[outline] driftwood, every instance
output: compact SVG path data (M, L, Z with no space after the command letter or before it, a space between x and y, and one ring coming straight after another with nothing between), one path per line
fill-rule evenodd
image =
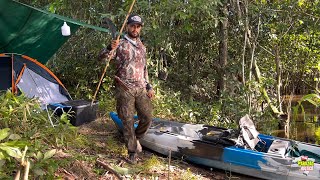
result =
M102 166L102 167L111 172L115 175L117 179L122 180L122 177L118 174L120 173L118 173L106 162L100 161L102 160L97 159L96 163Z

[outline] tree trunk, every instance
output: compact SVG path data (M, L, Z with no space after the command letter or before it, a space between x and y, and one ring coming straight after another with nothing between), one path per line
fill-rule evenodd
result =
M277 82L276 80L277 97L277 104L279 108L279 111L282 112L281 97L281 64L279 54L279 48L277 44L275 47L275 54L276 70L276 78Z
M227 63L227 55L228 43L227 45L228 37L228 29L227 31L228 25L228 14L227 3L225 2L219 9L219 11L220 17L224 18L219 22L219 28L220 32L219 33L221 38L219 44L219 61L218 76L219 74L217 85L217 96L220 97L223 91L224 92L225 91L226 83L226 77L225 70Z

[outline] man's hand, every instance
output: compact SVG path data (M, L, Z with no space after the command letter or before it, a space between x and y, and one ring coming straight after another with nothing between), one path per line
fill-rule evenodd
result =
M149 89L147 92L147 96L152 99L155 97L155 93L153 89Z
M119 40L112 40L111 44L112 52L113 50L114 52L115 48L116 50L119 45Z

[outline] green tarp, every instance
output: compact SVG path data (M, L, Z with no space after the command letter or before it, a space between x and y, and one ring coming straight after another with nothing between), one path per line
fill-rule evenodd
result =
M43 64L47 62L63 44L67 41L70 36L66 37L61 35L61 27L65 21L67 22L71 29L71 34L74 34L80 26L83 26L105 32L110 32L106 29L90 25L55 14L11 0L0 0L0 53L17 53L26 55L36 59Z

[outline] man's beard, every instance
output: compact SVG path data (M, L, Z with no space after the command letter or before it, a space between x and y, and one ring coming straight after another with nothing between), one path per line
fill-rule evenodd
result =
M137 35L132 34L134 33L128 32L129 37L134 38L138 38L139 37L139 33L137 33Z

